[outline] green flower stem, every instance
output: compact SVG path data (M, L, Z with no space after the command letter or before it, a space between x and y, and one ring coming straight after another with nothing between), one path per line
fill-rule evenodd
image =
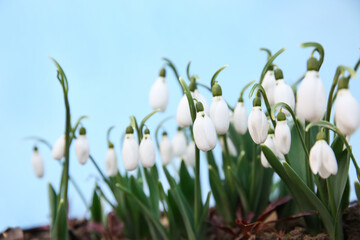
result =
M254 209L255 205L254 204L254 200L256 187L255 184L257 176L256 172L257 170L255 166L256 166L255 164L257 156L258 145L256 144L254 144L253 158L252 163L251 174L250 191L250 198L249 200L251 205L252 205L251 209Z
M305 156L306 170L306 174L307 184L310 184L311 182L311 186L313 185L311 179L312 173L311 175L311 170L309 164L309 156L307 153ZM310 141L311 133L309 132L305 132L305 146L307 150L308 154L310 151ZM306 126L310 123L307 121L305 121L305 126ZM311 190L314 190L312 187Z
M270 59L272 55L270 50L266 48L261 48L258 50L263 51L265 51L268 55L268 61Z
M105 182L110 186L110 182L109 180L103 173L97 164L95 160L92 156L93 155L89 155L89 158L94 165L97 170Z
M115 126L111 126L111 128L110 126L107 132L106 138L108 143L112 142L110 140L110 135L111 131L115 128Z
M200 86L206 89L211 93L212 91L212 89L206 85L198 82L196 82L197 86Z
M174 118L174 116L170 116L166 118L161 121L156 128L155 133L155 140L158 150L159 148L159 143L160 143L158 138L158 134L160 129L165 122L172 118Z
M187 76L190 82L191 78L190 71L190 66L192 61L190 60L187 66L186 70Z
M315 52L318 52L320 56L319 60L320 66L320 68L324 60L324 57L325 53L323 48L321 44L314 42L307 42L300 45L300 47L304 48L308 47L312 47L316 48L312 51L311 55L312 57Z
M262 71L260 78L260 84L261 84L266 73L268 69L276 58L283 52L285 51L285 48L283 48L281 49L272 56L269 58Z
M211 87L215 84L216 80L217 77L219 73L227 67L229 66L227 65L225 65L223 66L215 72L211 80L211 84L210 82Z
M99 186L96 186L96 188L100 193L100 194L105 200L112 208L112 209L116 209L116 206L113 204L112 203L105 195L102 190Z
M243 99L243 95L247 88L251 86L256 80L255 79L253 80L244 86L240 93L240 95L239 99Z
M166 58L163 57L162 60L166 61L167 64L173 71L177 80L179 83L182 90L182 93L184 93L184 91L179 80L180 77L175 66L170 59Z
M327 185L328 196L330 208L331 213L334 218L335 219L336 219L337 211L336 204L335 202L333 190L331 184L330 186L330 182L329 178L327 179L326 180L326 187Z
M265 105L269 114L271 113L271 108L266 94L265 90L262 86L261 84L257 83L256 82L250 91L249 96L249 98L251 98L255 90L258 89L262 95L265 103ZM275 129L276 123L273 116L271 115L270 114L270 119L272 123Z
M231 167L231 160L229 152L228 144L226 134L220 136L219 137L223 138L225 151L224 152L224 162L225 166L224 168L225 176L228 182L230 189L232 190L234 189L234 185L232 181L230 169Z

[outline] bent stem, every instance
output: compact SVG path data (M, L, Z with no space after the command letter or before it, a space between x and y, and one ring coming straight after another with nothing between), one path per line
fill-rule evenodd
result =
M269 58L262 71L260 78L260 84L261 84L266 73L268 69L273 62L281 53L285 51L285 48L283 48L281 49L274 54L274 55Z
M173 71L177 80L179 83L182 90L182 94L183 93L184 93L183 89L182 89L181 84L179 81L179 77L180 77L175 66L170 59L163 57L162 60L166 61L167 64Z

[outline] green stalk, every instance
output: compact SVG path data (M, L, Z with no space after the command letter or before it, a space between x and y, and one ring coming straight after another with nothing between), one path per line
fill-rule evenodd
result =
M64 97L66 112L66 117L65 136L65 167L64 169L65 173L65 177L64 196L63 196L65 203L65 209L67 209L68 205L67 199L68 191L69 168L69 160L70 162L69 155L69 150L71 142L70 141L71 122L70 117L70 108L68 100L67 91L66 93L65 89L63 85Z
M231 179L231 175L230 171L231 165L231 161L229 152L227 139L226 134L219 136L223 138L225 151L224 152L224 156L225 160L224 162L225 166L223 170L224 170L225 176L229 185L229 186L232 192L233 188L234 190L234 186Z
M314 191L313 183L311 177L312 176L311 171L309 164L309 156L307 155L305 155L306 174L306 179L308 187L313 191ZM310 131L306 131L305 134L305 146L308 153L310 150L310 138L311 134ZM305 121L305 126L306 126L310 123L307 121Z

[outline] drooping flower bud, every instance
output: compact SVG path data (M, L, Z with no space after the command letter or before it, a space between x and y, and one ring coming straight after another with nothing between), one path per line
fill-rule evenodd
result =
M149 99L150 105L154 110L159 109L163 112L166 110L168 104L168 100L169 92L165 77L166 73L165 68L162 68L160 71L159 77L151 87Z
M180 127L179 127L175 136L173 140L172 141L172 148L174 156L182 158L186 150L187 142L186 137L184 133L181 129Z
M162 136L162 139L160 143L159 149L162 160L163 165L166 165L170 163L173 157L173 149L172 144L166 132L164 132Z
M195 166L195 145L194 141L191 141L188 145L186 149L186 152L184 156L184 160L187 166L191 166L191 167Z
M309 157L310 167L313 173L315 174L319 173L320 177L324 179L328 178L331 174L335 175L337 172L338 168L336 158L334 153L332 149L325 140L326 138L324 131L320 131L317 136L317 140L315 144L313 146L310 151Z
M112 177L117 175L118 169L118 162L116 152L114 148L114 146L110 141L109 144L105 160L106 168L106 172L109 177Z
M80 164L85 164L87 161L89 157L89 153L90 147L89 149L89 144L88 140L86 136L86 132L85 128L81 127L80 129L78 138L76 139L75 146L75 152L78 160Z
M241 100L243 99L239 99L239 101L235 107L233 117L233 123L236 131L241 134L245 134L247 130L248 115L243 101Z
M212 102L210 108L210 117L214 124L217 134L221 135L225 134L228 130L230 125L230 121L229 110L227 105L222 96L222 91L220 86L216 83L215 83L212 88L213 97Z
M209 107L208 102L205 97L201 94L197 88L196 82L195 79L192 79L190 84L189 85L189 89L194 100L194 104L196 104L196 101L200 101L203 105L205 113L208 115L210 114L209 111Z
M193 128L193 131L195 143L197 147L201 150L205 152L211 150L215 148L217 142L217 138L216 131L212 120L205 114L203 106L201 102L196 103L197 113Z
M277 123L275 129L275 139L276 147L280 153L285 154L289 152L291 144L291 134L289 126L288 126L285 114L283 112L279 112L277 118Z
M177 110L176 119L179 126L182 127L190 126L192 123L191 113L190 110L188 100L186 95L184 94L179 103Z
M33 150L33 155L31 161L32 161L33 169L35 174L38 178L42 178L44 174L44 162L42 156L39 154L38 150L39 149L35 146Z
M261 107L261 101L260 97L255 97L253 101L253 107L248 119L248 127L250 135L255 143L260 144L264 143L267 137L269 126L267 118Z
M155 148L154 142L152 140L150 136L150 132L147 128L146 130L142 140L141 141L139 148L140 158L142 165L146 168L150 168L154 166L155 162L156 153Z
M283 102L290 106L290 107L294 112L295 102L295 98L294 93L291 87L285 82L283 78L283 74L281 69L277 69L273 72L275 73L276 83L274 91L274 98L275 104L280 103L278 102ZM290 116L290 113L285 109L284 108L284 113L288 116Z
M60 137L55 143L52 149L52 157L57 160L61 160L64 156L65 152L65 134L61 136Z
M337 126L342 133L347 136L351 136L356 130L359 126L360 122L360 108L358 103L348 88L348 80L345 78L340 78L337 96L335 106L335 121Z
M271 70L268 70L265 75L261 84L263 87L266 93L266 95L268 99L270 106L272 106L275 104L274 95L275 84L276 82L274 72L271 68Z
M126 170L131 171L136 169L138 164L139 147L137 142L133 133L133 130L131 126L128 126L126 130L125 141L124 139L122 150L122 156L124 165L126 169Z
M229 152L230 155L233 156L237 156L237 151L235 146L232 140L228 137L226 139ZM225 152L225 145L224 138L220 137L222 138L219 138L219 142L222 148L223 152Z

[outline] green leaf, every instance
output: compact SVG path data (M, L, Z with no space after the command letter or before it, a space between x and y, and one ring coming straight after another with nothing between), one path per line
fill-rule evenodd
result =
M51 184L51 183L48 184L49 196L49 205L50 207L51 227L54 226L55 220L56 220L57 204L57 195L54 189Z
M155 215L160 216L159 205L159 194L156 182L149 171L147 170L149 169L144 169L144 171L147 183L149 188L150 196L150 202L152 206L151 208L153 212ZM154 166L155 168L157 167L155 166Z
M206 156L208 163L214 170L218 176L220 175L218 166L217 165L215 161L215 160L212 150L206 152Z
M160 111L160 109L157 109L153 111L144 117L140 124L140 129L139 129L142 135L143 133L143 128L147 120L156 113Z
M283 48L281 49L274 54L274 55L269 58L262 71L260 78L260 83L262 83L264 77L268 69L268 68L273 62L281 53L285 51L285 48Z
M188 202L190 206L194 206L194 189L195 185L194 180L190 175L188 171L184 161L182 160L180 168L179 175L180 179L179 184L181 190Z
M55 223L51 230L51 239L56 240L67 240L69 239L67 223L67 214L64 201L65 200L61 199L57 210L56 218Z
M305 159L305 154L300 137L299 136L296 128L295 123L290 127L291 129L291 145L290 150L288 154L289 163L303 181L306 182L306 165L308 165L304 163ZM302 134L304 133L303 131Z
M91 220L98 223L102 223L102 210L101 201L99 196L97 192L97 188L95 186L95 189L93 193L92 204L90 207L91 215Z
M360 183L357 181L355 181L354 184L355 192L359 203L360 205Z
M192 119L192 122L194 122L196 117L196 111L193 99L189 89L184 80L180 76L179 80L182 87L185 95L186 95L188 102Z

